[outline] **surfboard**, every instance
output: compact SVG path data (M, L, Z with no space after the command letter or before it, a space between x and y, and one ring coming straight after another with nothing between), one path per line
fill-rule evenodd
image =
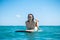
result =
M16 32L26 32L31 33L31 31L19 30L15 31Z
M25 32L29 33L36 32L42 32L43 30L34 31L30 31L22 30L18 30L14 32Z

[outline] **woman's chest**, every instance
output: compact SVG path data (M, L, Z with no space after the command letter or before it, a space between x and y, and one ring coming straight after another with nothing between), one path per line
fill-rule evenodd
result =
M28 26L32 27L33 25L34 27L34 23L31 22L30 24L28 21L27 25L28 23Z

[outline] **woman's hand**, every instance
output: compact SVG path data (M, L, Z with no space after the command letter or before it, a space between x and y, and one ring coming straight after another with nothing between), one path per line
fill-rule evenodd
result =
M35 28L36 26L38 30L39 29L38 26L38 24L39 20L35 19Z
M35 20L35 24L36 22L35 26L38 27L38 22L39 22L36 18Z
M39 20L37 19L35 19L35 22L39 22Z

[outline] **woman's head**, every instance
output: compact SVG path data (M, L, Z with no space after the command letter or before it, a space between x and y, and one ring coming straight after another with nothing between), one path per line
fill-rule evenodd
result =
M33 14L28 14L28 21L34 21L34 17Z

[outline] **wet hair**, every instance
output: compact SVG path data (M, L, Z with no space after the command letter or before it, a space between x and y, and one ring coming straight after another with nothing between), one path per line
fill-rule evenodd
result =
M32 15L32 22L34 22L34 18L33 14L29 14L28 13L28 17L29 19L29 15ZM29 23L29 20L28 21Z

